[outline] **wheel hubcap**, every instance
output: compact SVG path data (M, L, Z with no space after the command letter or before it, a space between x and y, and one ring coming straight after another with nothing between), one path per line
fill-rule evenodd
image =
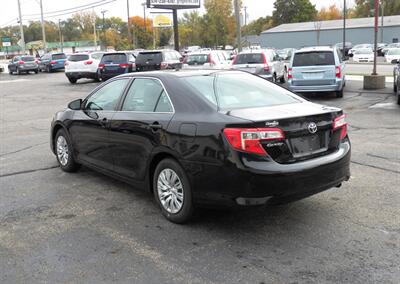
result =
M57 148L57 156L59 161L62 166L65 166L68 162L69 152L68 145L66 140L63 136L59 136L57 140L56 146Z
M165 169L160 172L157 181L157 185L158 197L164 209L170 213L174 214L180 211L183 205L183 199L184 195L183 190L183 186L179 177L176 172L171 169Z

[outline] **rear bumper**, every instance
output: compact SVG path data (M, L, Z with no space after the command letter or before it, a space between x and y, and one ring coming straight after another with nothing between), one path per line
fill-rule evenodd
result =
M339 185L350 178L350 158L351 154L350 141L345 141L335 153L310 160L293 164L279 164L271 160L262 160L256 161L239 153L233 162L220 166L200 166L181 161L189 174L196 203L215 205L235 206L240 205L257 205L271 203L279 203L297 200Z
M289 89L294 92L332 92L339 91L343 88L344 80L345 79L337 79L334 85L301 85L301 86L292 84L294 83L292 79L288 81Z
M19 66L21 67L17 67L22 71L36 71L38 70L38 66L28 66L30 67Z
M69 78L77 78L75 79L84 78L89 78L93 79L97 78L97 72L79 71L75 72L65 72L65 75Z

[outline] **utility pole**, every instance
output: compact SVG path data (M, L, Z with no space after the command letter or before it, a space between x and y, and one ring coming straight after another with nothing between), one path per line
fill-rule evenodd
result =
M102 41L103 47L103 51L106 51L105 36L105 14L107 11L108 10L103 10L102 12L101 10L102 16L102 29L103 37Z
M239 0L234 0L234 7L236 20L237 38L237 44L238 52L240 52L242 51L241 40L241 26L240 13Z
M178 22L177 9L173 9L173 22L174 28L173 26L174 32L174 40L175 50L179 52L180 47L179 46L179 35Z
M133 48L133 44L131 30L130 19L130 15L129 0L127 0L127 19L128 17L127 21L128 33L128 37L129 47L131 44Z
M378 30L378 26L379 8L379 0L374 0L374 8L375 12L374 17L375 17L374 26L374 60L373 71L372 75L377 75L377 44Z
M44 47L44 51L45 53L47 52L47 48L45 32L45 24L43 14L43 9L42 0L40 0L41 19L42 29L42 38Z
M381 0L381 43L385 42L384 41L383 37L384 33L384 0Z
M59 30L59 43L61 51L62 53L63 51L63 47L62 36L61 23L61 19L58 20Z
M93 29L94 33L94 50L97 50L97 40L96 25L96 18L97 18L93 7L93 14L94 18L93 22L94 20L93 24L94 30Z
M144 28L146 34L147 32L146 17L146 7L147 3L145 1L144 3L142 3L143 8Z
M244 6L244 26L247 26L247 6Z
M22 18L21 9L20 0L18 0L18 4L19 20L20 27L21 41L21 45L23 53L24 55L26 50L25 47L24 31L23 29Z
M346 0L344 0L343 9L343 36L342 53L342 57L344 61L346 58L346 12L347 14L346 7Z

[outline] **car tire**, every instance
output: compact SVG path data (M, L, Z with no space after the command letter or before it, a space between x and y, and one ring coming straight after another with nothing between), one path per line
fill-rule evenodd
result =
M13 75L14 74L13 70L12 72L10 68L8 69L9 71L9 75Z
M177 161L169 158L161 161L157 166L154 172L153 179L153 190L154 196L165 218L174 223L182 224L190 220L194 210L192 199L192 195L190 183L184 170Z
M286 82L285 71L280 79L280 83L282 83L282 84Z
M75 84L77 82L77 78L75 78L69 77L68 79L71 84Z
M57 132L57 133L55 137L54 142L55 151L58 163L61 169L66 172L73 172L79 169L80 165L75 160L73 156L73 148L68 136L66 134L65 130L61 129Z
M343 87L341 90L336 92L336 97L338 98L342 98L343 96Z
M398 87L394 82L393 87L394 93L397 93Z
M52 72L51 67L49 64L46 69L47 72L50 73Z
M277 75L274 73L272 77L272 82L275 83L277 82Z
M36 74L38 74L39 70L37 69L33 72Z
M22 73L19 68L16 68L16 73L17 75L21 75Z

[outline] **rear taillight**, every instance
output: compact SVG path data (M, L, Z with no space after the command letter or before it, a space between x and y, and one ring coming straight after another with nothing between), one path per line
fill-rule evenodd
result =
M263 68L265 72L270 72L270 68L267 62L267 60L265 54L263 54L263 58L264 68Z
M237 56L238 55L234 56L232 63L233 65L237 64Z
M129 64L125 63L121 64L119 64L119 67L122 68L128 68L129 66Z
M161 62L160 67L160 69L167 69L168 67L168 63L166 62Z
M266 156L267 154L262 146L260 142L263 141L277 140L281 140L285 139L284 133L281 129L277 128L249 128L251 129L243 128L226 128L223 132L230 145L236 150L248 153L256 154Z
M57 64L57 62L55 61L51 61L50 64L53 65Z
M208 56L208 60L207 60L210 65L212 66L216 65L216 63L212 57L211 52Z
M25 62L23 61L18 61L18 64L21 65L25 64Z
M336 78L341 78L341 67L340 66L336 66L335 70L336 76Z
M293 78L292 73L292 68L289 68L287 72L287 75L288 79L292 79Z
M98 67L99 69L103 69L105 66L105 64L99 64Z
M86 61L85 60L84 65L90 65L94 62L90 60Z
M333 131L340 130L340 139L343 140L347 135L347 124L344 113L343 115L340 116L334 119L333 126Z

